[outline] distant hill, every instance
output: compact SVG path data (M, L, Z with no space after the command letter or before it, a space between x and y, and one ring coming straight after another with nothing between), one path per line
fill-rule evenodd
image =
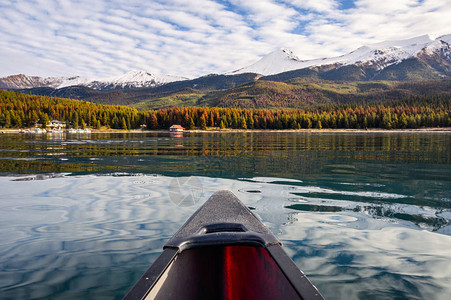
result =
M207 94L199 99L197 105L202 106L236 107L247 108L279 108L283 107L296 108L309 108L326 104L365 103L369 103L375 101L385 101L402 99L413 96L423 95L427 95L431 96L435 95L448 94L451 102L451 79L414 82L370 81L340 81L334 82L318 79L317 80L297 78L292 80L287 83L262 80L254 82L232 89L214 92Z
M254 80L253 74L229 76L228 83L224 86L223 75L217 75L195 80L178 82L152 89L127 89L105 92L83 87L69 87L61 89L44 88L28 90L23 90L24 93L85 100L101 104L127 105L142 109L149 109L168 108L178 106L193 106L259 108L299 108L312 107L325 104L352 103L350 102L362 103L374 101L381 101L396 100L417 95L428 95L451 94L451 79L445 79L422 81L334 81L321 79L306 72L306 77L299 77L285 76L285 73ZM393 70L387 69L387 76L396 71L401 73L403 69ZM277 80L284 76L286 82L266 80L269 78ZM227 89L217 89L226 86L233 86ZM291 73L300 71L286 72Z
M210 75L190 80L186 80L174 82L152 88L135 88L119 89L111 91L99 91L88 87L80 86L74 86L57 89L47 88L19 89L23 93L58 97L92 101L97 103L106 104L114 104L129 105L147 101L158 100L156 105L140 105L146 108L151 108L172 107L178 105L185 106L179 101L166 104L159 101L161 98L173 97L181 99L178 95L196 95L203 96L205 93L233 88L243 85L258 79L258 74L247 74L229 75Z

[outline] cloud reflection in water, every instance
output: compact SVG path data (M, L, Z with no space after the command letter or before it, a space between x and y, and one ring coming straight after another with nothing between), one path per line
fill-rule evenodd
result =
M449 250L451 236L424 230L409 221L374 215L354 208L363 202L299 196L293 192L301 190L306 194L327 191L332 195L358 196L367 199L367 205L376 205L371 190L379 187L371 186L360 194L343 184L341 190L311 185L298 180L287 180L280 178L245 178L238 180L218 178L198 177L203 187L198 203L188 207L177 206L170 198L169 187L172 177L153 175L119 173L99 176L50 176L48 180L12 181L18 178L0 177L0 278L0 293L7 298L42 298L69 299L92 298L120 298L158 256L165 242L210 195L219 189L231 189L246 205L251 207L283 242L288 253L313 281L327 298L355 299L371 296L378 298L398 296L412 299L419 298L445 299L451 292L451 254ZM343 209L335 212L303 211L289 208L294 202L319 206L334 205ZM428 211L415 205L394 203L390 209L410 213L422 214ZM398 199L405 195L386 192L379 199ZM445 209L441 214L446 218L450 215Z

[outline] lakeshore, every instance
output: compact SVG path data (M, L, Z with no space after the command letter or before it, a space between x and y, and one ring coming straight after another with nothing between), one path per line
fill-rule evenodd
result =
M214 128L203 130L198 129L186 130L179 133L220 133L243 132L257 132L255 133L273 132L277 133L296 132L335 133L339 133L343 132L348 133L380 133L395 132L399 133L408 132L451 132L451 127L426 127L428 128L405 129L385 129L381 128L361 129L318 129L314 128L308 129L236 129L222 129ZM160 133L167 133L170 131L158 129L156 130L138 129L127 130L121 129L90 129L92 133L153 133L151 132ZM25 129L5 128L0 130L0 134L13 133L24 133L20 131ZM52 134L43 132L37 134ZM67 133L66 131L61 133Z

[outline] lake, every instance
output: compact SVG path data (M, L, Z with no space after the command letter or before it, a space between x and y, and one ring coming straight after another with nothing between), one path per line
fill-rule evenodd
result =
M87 135L46 135L0 134L0 299L120 299L158 256L167 240L208 197L218 190L229 189L257 214L282 242L286 251L327 299L449 299L451 286L451 132L270 132L185 133L180 136L162 132L134 133L95 133Z

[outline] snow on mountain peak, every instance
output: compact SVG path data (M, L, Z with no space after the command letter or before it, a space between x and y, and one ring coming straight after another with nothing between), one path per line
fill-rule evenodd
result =
M447 44L451 44L451 34L447 34L449 35L444 35L437 38L437 39L447 43Z
M139 70L131 70L119 76L101 79L87 78L78 76L68 77L49 77L45 78L34 76L27 76L22 74L9 76L4 78L0 78L0 88L17 89L22 89L40 87L62 88L72 86L85 86L99 90L121 88L156 87L168 83L176 81L186 80L187 78L177 76L163 75L158 75Z
M227 73L227 75L232 75L246 73L254 73L266 75L267 74L272 74L279 73L291 70L293 65L302 62L291 50L280 48L270 53L262 58L251 66Z
M281 48L278 50L273 52L276 53L280 52L283 54L281 55L285 55L288 58L292 60L299 61L301 60L292 52L292 51L288 49Z
M121 75L116 77L106 78L102 80L98 80L91 86L96 87L100 84L108 86L113 88L120 87L153 87L171 82L177 81L186 80L187 78L177 76L163 75L159 75L150 73L146 71L138 70L131 70Z
M300 60L291 50L281 49L274 51L265 56L255 63L247 67L228 73L230 75L250 72L265 75L271 75L293 70L317 66L332 65L349 65L354 64L372 66L380 70L390 65L398 63L405 59L416 56L425 49L432 52L441 47L441 41L451 44L451 35L446 35L436 38L431 35L424 35L404 40L387 41L366 45L359 48L349 53L337 57L308 60Z

